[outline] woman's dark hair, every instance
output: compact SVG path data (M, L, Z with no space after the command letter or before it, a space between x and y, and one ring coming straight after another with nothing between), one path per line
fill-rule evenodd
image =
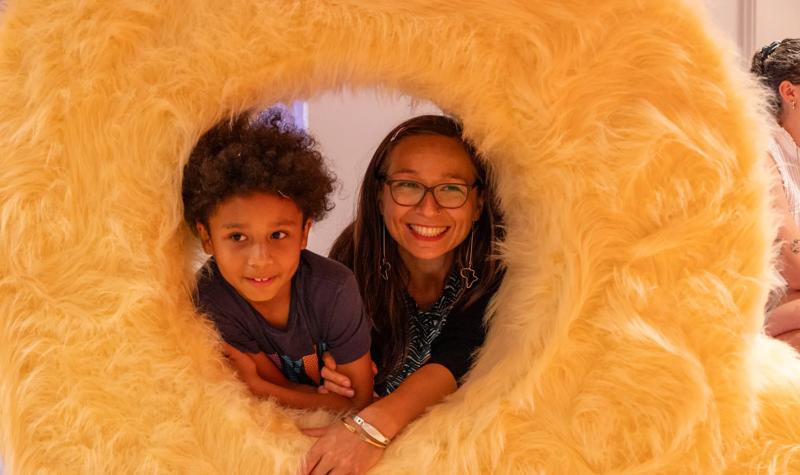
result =
M501 262L495 258L497 244L502 238L502 221L487 173L473 146L464 140L460 123L448 117L433 115L424 115L409 120L399 125L386 136L376 150L367 168L361 187L355 221L344 230L332 246L330 257L348 266L355 274L367 312L373 323L373 356L379 366L376 384L383 382L390 372L399 367L405 358L409 341L409 328L408 315L404 298L408 281L408 273L400 257L396 242L386 233L386 257L391 265L390 277L387 281L380 277L381 247L384 224L380 209L379 200L388 166L387 158L397 144L405 138L418 135L436 135L453 138L463 145L477 171L477 178L484 200L483 211L475 224L473 267L480 278L476 285L464 291L454 308L463 308L473 303L497 283L502 275ZM455 249L454 266L467 266L468 238Z
M788 81L794 84L800 84L800 38L789 38L766 46L754 54L750 71L757 76L765 87L770 90L769 103L771 111L778 118L782 111L782 104L778 86L784 81Z
M280 109L274 108L259 115L245 114L220 122L202 136L193 150L184 169L182 188L185 221L196 234L196 224L201 223L208 229L208 220L221 202L233 196L258 192L273 193L292 200L301 210L305 219L321 220L334 206L328 197L334 188L335 178L328 169L321 154L315 149L316 144L314 140L285 120Z

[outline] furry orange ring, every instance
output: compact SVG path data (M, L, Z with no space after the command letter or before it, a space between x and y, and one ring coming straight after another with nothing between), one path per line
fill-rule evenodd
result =
M800 473L800 363L786 346L766 339L759 331L770 280L774 225L764 164L765 116L757 111L754 83L740 72L689 2L606 0L516 2L249 0L177 2L142 0L134 2L11 0L0 18L0 292L0 455L9 473L66 472L293 473L311 442L296 430L295 416L266 401L254 401L224 365L213 329L195 314L189 296L194 244L181 220L179 187L183 163L201 132L235 112L343 87L378 86L429 99L463 119L466 132L486 158L506 217L506 241L501 248L508 276L491 307L488 338L464 386L403 431L375 469L380 474L431 473L568 473L635 472L746 473L765 467L784 473Z

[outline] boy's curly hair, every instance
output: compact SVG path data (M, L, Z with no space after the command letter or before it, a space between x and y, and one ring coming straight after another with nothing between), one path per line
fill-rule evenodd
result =
M243 114L234 118L220 122L202 136L193 150L184 169L182 192L185 220L194 233L197 222L208 227L208 219L220 203L233 196L255 192L273 193L290 199L295 202L302 212L305 219L321 220L334 206L328 196L334 189L335 177L328 169L321 154L315 149L316 143L313 138L286 122L280 109L274 108L260 115Z

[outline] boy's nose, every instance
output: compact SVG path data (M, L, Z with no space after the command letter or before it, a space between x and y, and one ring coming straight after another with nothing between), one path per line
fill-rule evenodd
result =
M260 243L253 246L252 247L248 257L248 264L254 267L258 267L271 264L273 260L271 252L268 245L265 243Z

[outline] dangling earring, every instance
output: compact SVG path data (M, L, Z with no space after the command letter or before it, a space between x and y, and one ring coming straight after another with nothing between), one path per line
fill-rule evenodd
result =
M795 111L796 109L796 101L794 100L793 99L791 103L792 105L792 110Z
M388 281L389 277L389 272L391 269L391 265L386 257L385 242L385 238L386 230L385 225L382 228L382 238L381 257L381 261L379 267L379 274L383 280Z
M463 267L460 272L462 278L467 289L470 289L479 279L476 273L472 267L473 242L474 236L474 225L470 234L470 240L467 257L468 262L466 267Z

